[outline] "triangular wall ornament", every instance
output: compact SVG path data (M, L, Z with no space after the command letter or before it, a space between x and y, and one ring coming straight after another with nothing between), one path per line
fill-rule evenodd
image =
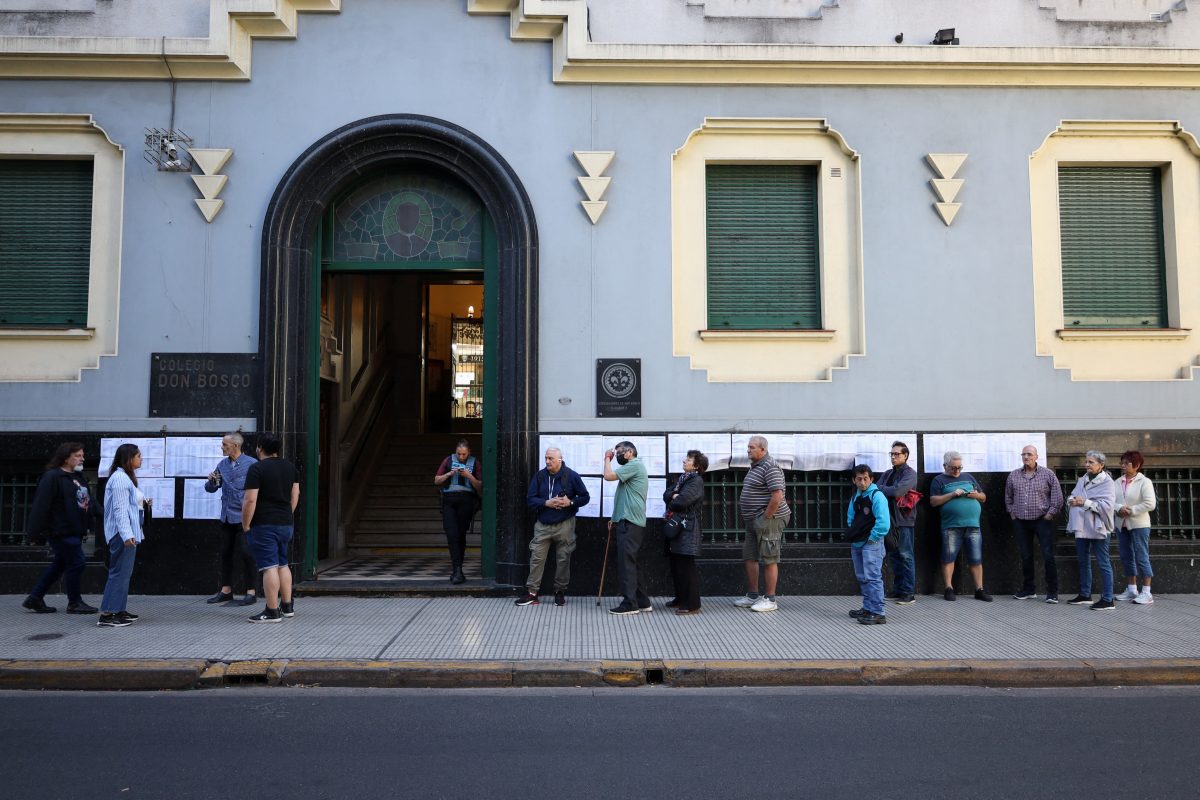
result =
M607 201L595 201L589 200L580 202L593 225L596 224L606 209Z
M960 209L962 204L956 203L940 202L933 205L946 226L950 226Z
M597 201L601 200L612 179L611 177L579 177L578 180L585 193L590 201Z
M232 149L226 148L224 149L188 149L189 153L205 175L216 175L228 161L233 153Z
M615 155L615 151L574 151L574 156L589 177L599 177L610 165Z
M940 178L947 179L953 179L967 158L967 154L937 154L931 153L926 155L926 160Z
M219 213L223 206L225 200L217 199L195 199L194 201L197 205L206 219L210 224L215 217Z
M228 180L228 176L222 175L204 175L200 176L192 175L192 179L201 192L204 198L209 200L216 199Z
M947 203L953 203L962 187L965 182L963 179L941 179L935 178L930 181L936 194L941 201Z

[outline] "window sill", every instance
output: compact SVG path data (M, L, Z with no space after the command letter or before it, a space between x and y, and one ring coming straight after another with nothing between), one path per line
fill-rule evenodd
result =
M1191 329L1157 329L1117 328L1072 328L1056 330L1057 337L1065 341L1178 341L1186 339L1190 336Z
M94 328L54 329L26 328L0 328L0 339L39 339L62 340L85 340L94 338L96 332Z
M706 329L698 331L700 339L706 341L803 341L826 342L831 341L836 334L836 330L718 330Z

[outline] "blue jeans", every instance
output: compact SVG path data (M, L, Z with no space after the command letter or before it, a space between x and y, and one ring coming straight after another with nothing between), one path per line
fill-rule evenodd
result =
M980 528L946 528L942 529L942 565L955 563L959 552L965 545L965 557L968 565L973 566L982 564L982 537Z
M861 547L851 547L852 561L856 577L860 584L864 609L876 614L884 614L884 597L882 575L882 569L885 553L885 548L882 540L874 543L867 542Z
M1047 596L1058 596L1058 584L1057 567L1054 554L1055 534L1051 521L1041 518L1030 520L1015 519L1011 522L1022 561L1023 580L1022 592L1030 594L1034 593L1036 588L1033 543L1034 535L1038 540L1044 564Z
M54 554L54 559L44 572L30 593L31 597L42 599L53 584L63 575L63 587L70 603L82 603L81 589L81 576L85 566L85 558L79 536L49 538L49 542Z
M1098 564L1102 580L1101 600L1113 601L1113 571L1109 553L1109 539L1095 539L1075 538L1080 575L1080 594L1084 596L1090 596L1092 588L1091 556L1094 555Z
M899 594L910 595L914 593L915 585L914 527L896 526L898 546L889 553L893 572L893 590Z
M1150 528L1126 529L1119 530L1118 535L1119 552L1123 568L1127 581L1136 577L1152 578L1154 573L1149 559L1149 544Z
M112 614L126 610L129 585L136 558L137 546L126 547L120 536L116 536L108 542L109 556L108 576L100 606L101 613Z

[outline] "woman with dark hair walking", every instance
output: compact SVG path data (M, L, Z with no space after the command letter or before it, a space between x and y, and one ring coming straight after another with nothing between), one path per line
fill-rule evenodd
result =
M84 602L80 588L85 559L82 543L91 528L95 506L87 480L83 477L84 445L77 442L66 442L59 446L38 483L30 513L27 520L26 532L30 541L47 540L54 554L54 558L23 603L23 607L37 613L53 613L57 609L44 603L45 594L61 576L68 600L67 613L92 614L98 610Z
M700 450L688 450L682 464L683 471L675 484L664 493L664 501L672 516L678 515L683 523L678 528L678 533L668 540L668 556L676 597L666 605L674 608L677 615L697 614L701 609L700 581L696 561L700 548L700 514L704 497L704 481L702 476L708 465L708 459Z
M135 562L137 545L143 540L142 522L143 507L149 503L137 486L136 470L141 466L141 453L136 445L126 443L118 447L110 467L104 502L104 527L109 553L109 565L108 576L101 604L98 627L123 627L129 625L139 617L126 610L129 584Z

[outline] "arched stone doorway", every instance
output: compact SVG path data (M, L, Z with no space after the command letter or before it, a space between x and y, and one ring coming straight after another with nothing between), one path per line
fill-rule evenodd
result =
M283 434L286 449L303 469L302 501L297 521L297 555L304 563L304 577L311 577L317 532L315 458L319 411L317 397L320 263L316 235L329 203L360 176L389 169L433 169L452 177L477 195L490 218L496 262L495 281L486 288L493 295L496 322L494 350L495 395L485 414L482 440L486 487L483 506L484 574L502 584L517 583L526 561L518 543L525 522L524 493L531 433L537 426L537 230L532 206L517 176L500 154L477 136L451 122L418 115L386 115L355 121L326 135L297 158L277 186L264 221L260 302L260 352L264 379L259 428Z

